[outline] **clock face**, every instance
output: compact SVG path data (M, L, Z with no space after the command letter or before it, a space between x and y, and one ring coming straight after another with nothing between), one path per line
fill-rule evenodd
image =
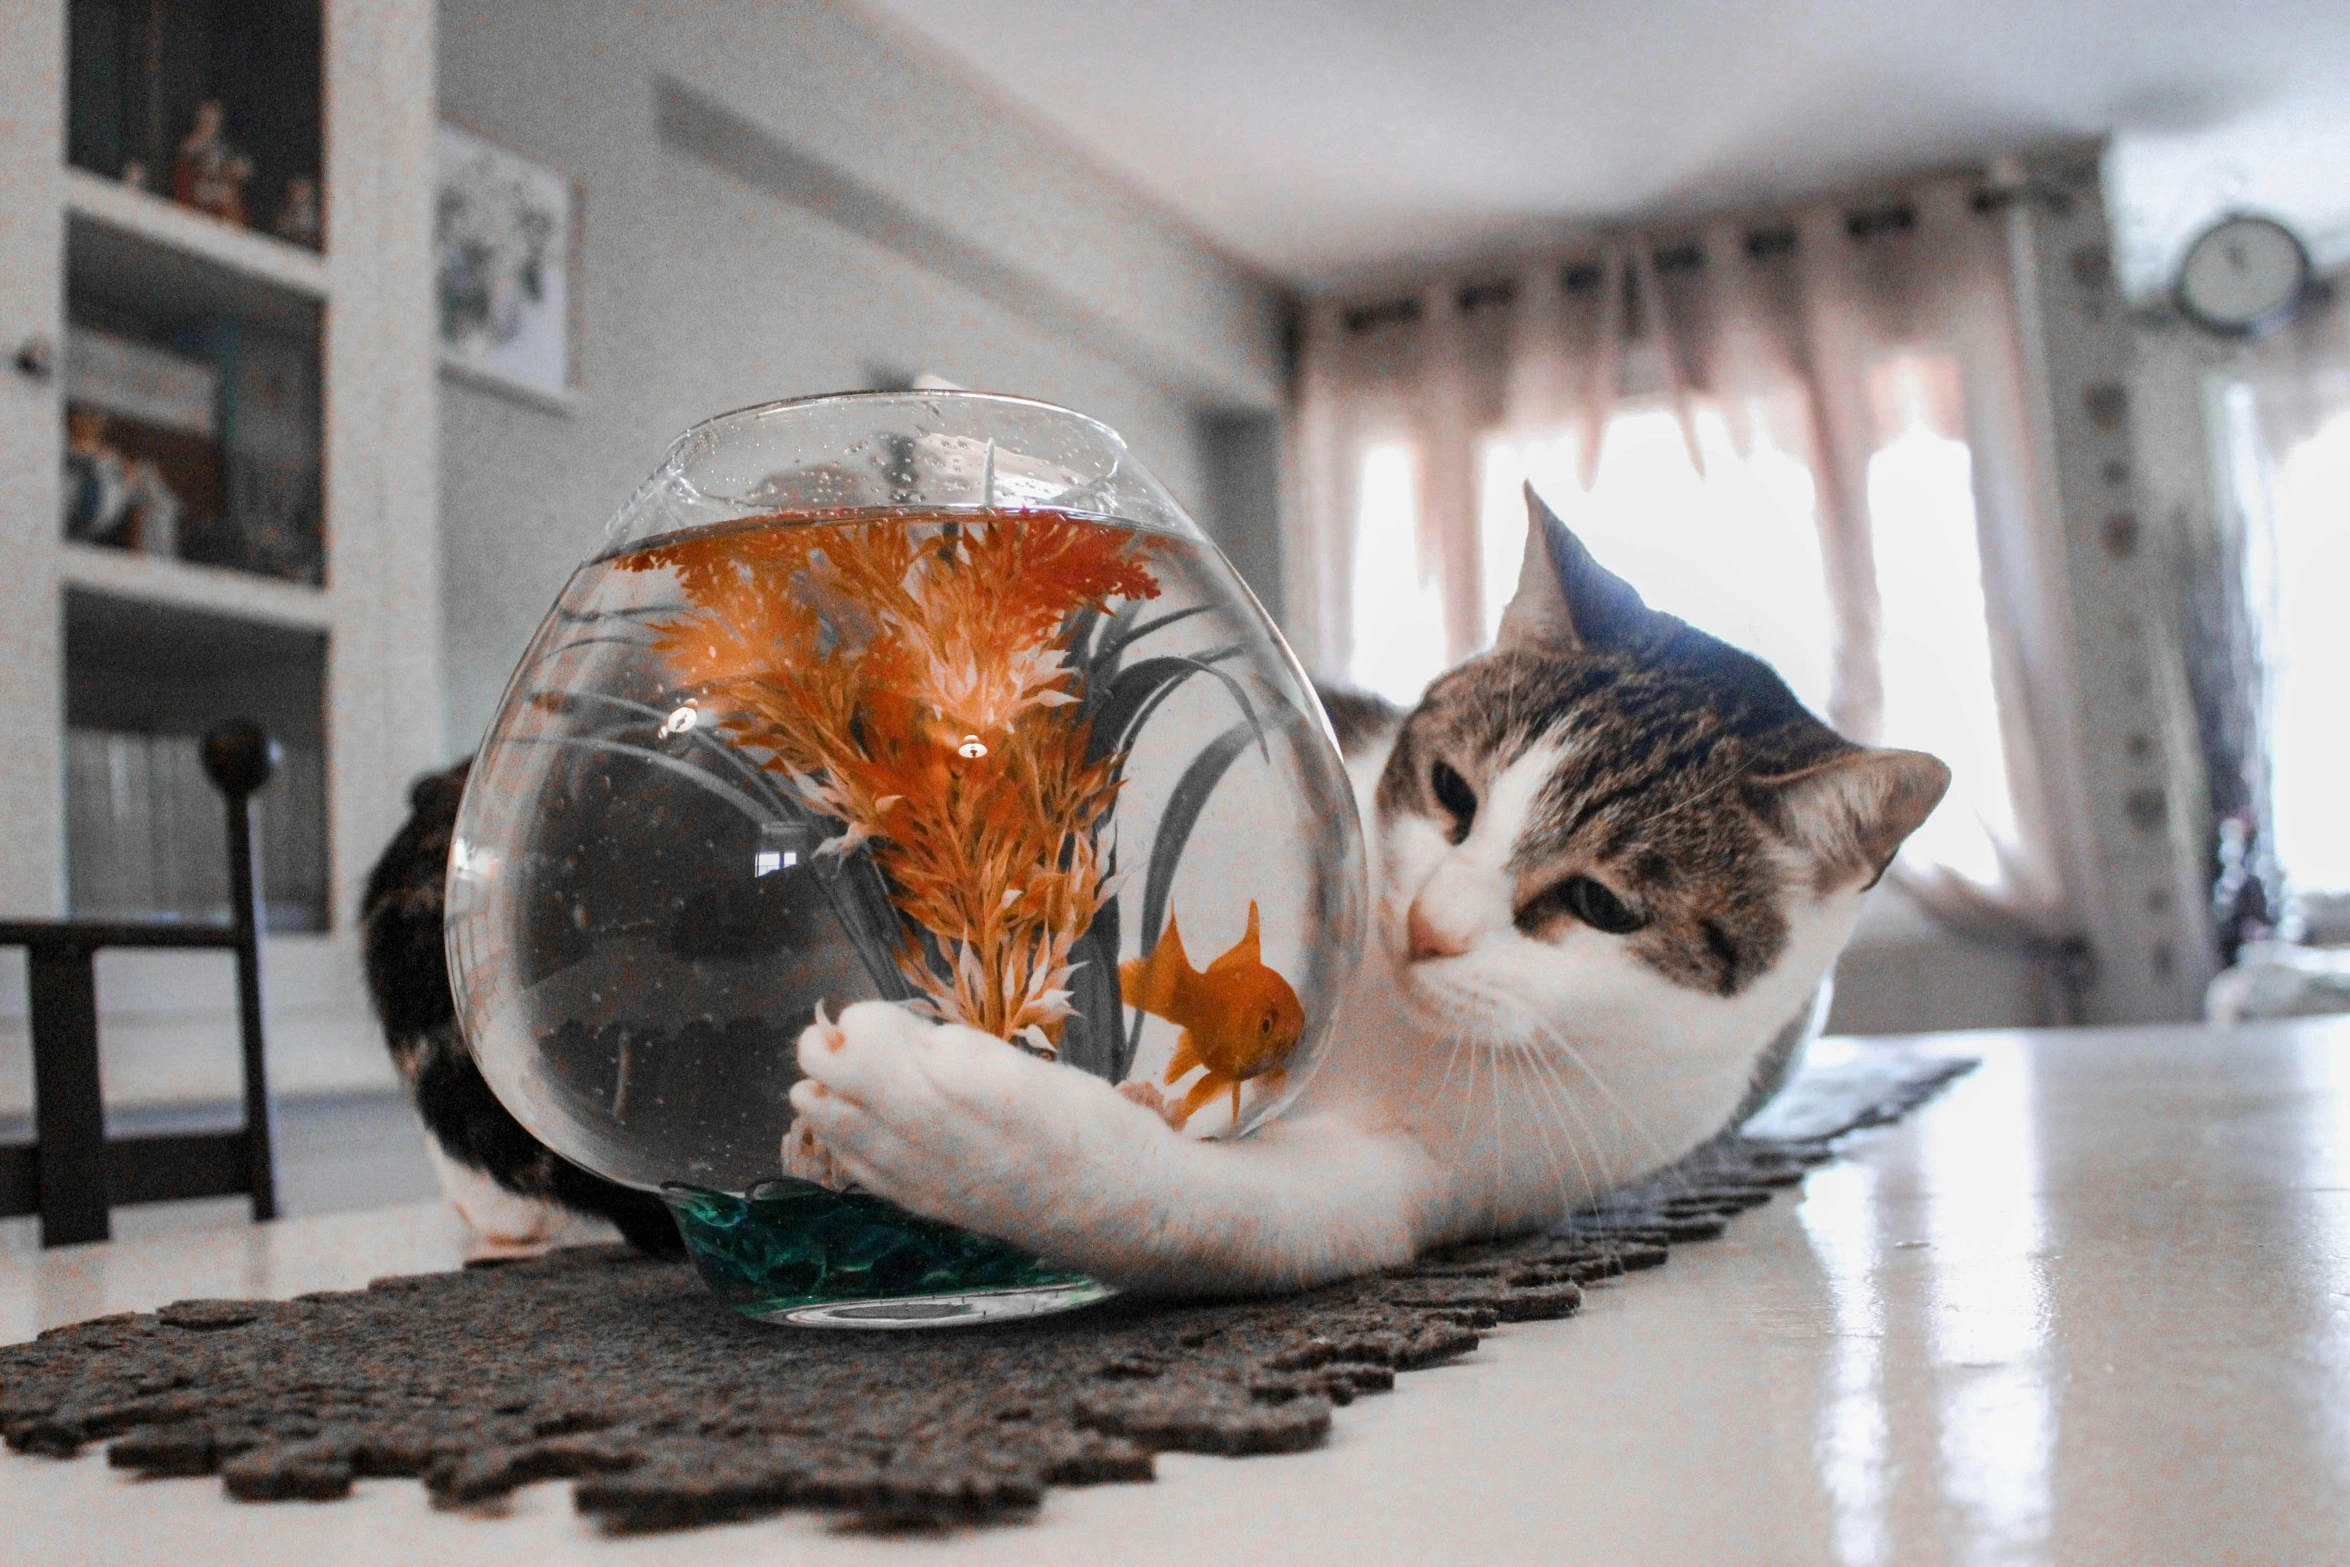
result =
M2233 216L2214 225L2192 244L2182 265L2177 286L2178 304L2187 315L2211 330L2247 335L2281 323L2298 303L2309 282L2310 264L2306 251L2293 233L2271 220Z

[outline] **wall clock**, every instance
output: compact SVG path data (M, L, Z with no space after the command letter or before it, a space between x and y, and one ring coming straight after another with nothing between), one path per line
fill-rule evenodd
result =
M2181 264L2173 292L2181 312L2204 329L2229 336L2258 336L2282 325L2296 314L2311 286L2312 272L2309 254L2298 237L2281 224L2268 218L2238 214L2220 218L2191 243Z

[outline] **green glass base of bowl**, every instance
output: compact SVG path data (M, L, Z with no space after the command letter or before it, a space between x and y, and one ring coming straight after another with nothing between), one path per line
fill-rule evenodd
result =
M763 1182L740 1196L673 1182L661 1190L704 1283L746 1317L803 1326L896 1329L968 1325L1048 1314L1105 1300L1116 1291L1082 1274L1053 1267L1006 1244L916 1216L870 1193L838 1192L793 1178Z

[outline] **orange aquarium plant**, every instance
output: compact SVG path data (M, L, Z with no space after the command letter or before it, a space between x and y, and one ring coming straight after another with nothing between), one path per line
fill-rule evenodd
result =
M1077 981L1106 987L1106 1007L1086 1007L1114 1039L1118 1003L1113 865L1098 832L1119 791L1126 752L1151 709L1180 680L1203 671L1224 682L1248 716L1241 733L1209 749L1218 776L1258 726L1244 691L1214 666L1231 650L1119 665L1129 645L1192 610L1138 620L1136 608L1160 594L1149 537L1043 511L831 520L777 517L679 539L620 558L620 570L673 572L686 604L645 627L699 719L778 784L777 801L838 825L818 857L870 859L896 917L843 919L853 935L886 944L886 961L927 1011L1053 1056L1060 1051ZM1152 853L1152 882L1160 904L1187 821Z

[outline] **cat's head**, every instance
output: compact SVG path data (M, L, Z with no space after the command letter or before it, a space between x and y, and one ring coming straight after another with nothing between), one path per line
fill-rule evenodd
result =
M1945 792L1948 769L1924 753L1856 746L1808 712L1767 664L1645 604L1633 587L1603 568L1530 490L1526 562L1494 649L1440 678L1398 730L1375 793L1377 931L1412 1008L1470 1041L1574 1056L1593 1093L1690 1090L1704 1115L1726 1115L1773 1036L1800 1010L1847 937L1859 899Z

